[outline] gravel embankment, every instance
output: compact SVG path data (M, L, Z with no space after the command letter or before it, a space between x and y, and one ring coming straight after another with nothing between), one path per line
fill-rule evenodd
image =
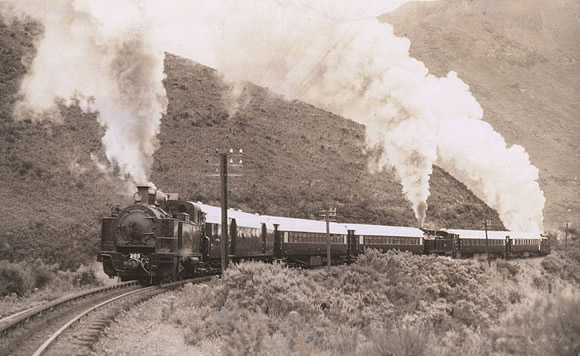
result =
M195 355L220 354L217 344L202 343L199 347L193 347L185 344L183 336L182 329L176 328L166 321L175 299L171 291L143 303L120 315L114 323L106 329L94 349L93 355L137 356L148 355L152 356L159 355Z

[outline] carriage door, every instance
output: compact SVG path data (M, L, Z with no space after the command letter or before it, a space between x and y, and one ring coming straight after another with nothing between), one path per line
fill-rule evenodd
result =
M347 240L348 243L347 248L347 254L350 256L355 256L357 252L357 246L358 242L357 238L354 233L354 230L346 230L348 231Z
M235 255L236 253L237 233L237 224L235 219L232 219L230 223L230 249L229 254L231 255Z
M262 235L262 254L264 255L266 254L267 242L267 228L265 223L261 223L262 227L261 231Z
M278 227L279 229L279 224L274 224L274 256L277 258L281 258L282 254L282 250L281 241L282 235L280 231L279 233Z

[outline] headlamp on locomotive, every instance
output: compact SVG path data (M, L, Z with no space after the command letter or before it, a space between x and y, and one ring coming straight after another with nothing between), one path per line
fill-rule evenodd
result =
M98 261L102 262L105 273L110 277L118 276L123 280L146 280L152 283L177 278L194 271L201 258L201 229L203 216L199 208L193 203L171 199L158 190L154 190L147 186L138 186L134 198L134 204L129 206L122 210L117 209L112 212L111 216L102 219L101 242L101 250L98 256Z

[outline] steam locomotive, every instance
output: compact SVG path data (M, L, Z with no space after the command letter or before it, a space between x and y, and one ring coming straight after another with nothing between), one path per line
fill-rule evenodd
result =
M134 197L135 203L123 209L113 209L111 216L102 218L101 245L97 260L103 264L104 272L111 278L118 276L122 280L139 280L156 283L197 275L219 273L221 264L221 240L222 228L220 208L200 203L179 200L176 194L166 195L147 186L138 186ZM406 227L357 224L345 224L329 222L331 264L351 263L367 248L408 251L417 254L431 254L458 257L480 257L490 255L494 257L510 257L541 256L550 253L549 241L537 233L498 231L486 231L472 230L431 230ZM284 261L289 265L307 267L327 264L327 244L326 223L321 221L251 214L229 208L228 212L229 258L234 262L243 260Z

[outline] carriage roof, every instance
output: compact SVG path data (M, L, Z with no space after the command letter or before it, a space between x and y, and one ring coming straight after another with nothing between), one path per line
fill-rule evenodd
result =
M324 221L313 220L282 217L272 216L268 216L269 221L273 224L278 224L278 230L281 231L309 232L316 233L326 233L326 222ZM331 222L329 225L329 232L332 234L340 234L347 235L347 230L345 226L337 223Z
M344 224L348 230L354 230L355 235L374 236L386 236L405 237L409 237L424 238L424 232L420 229L411 227L391 226L374 225L362 224Z
M233 209L228 209L227 216L228 214L228 220L235 219L237 227L261 228L262 224L266 224L267 229L273 230L273 225L267 218L261 215L248 213ZM222 216L220 207L213 206L197 202L197 204L206 215L206 223L221 224L221 218Z
M471 230L453 229L449 229L445 231L447 231L458 235L460 239L486 239L486 234L485 230ZM508 231L487 231L488 239L499 239L504 240L508 235Z
M489 239L504 239L509 236L512 239L542 239L540 233L529 232L509 231L488 231L487 233ZM485 230L469 230L453 229L449 229L448 232L454 233L458 235L460 239L486 239Z

